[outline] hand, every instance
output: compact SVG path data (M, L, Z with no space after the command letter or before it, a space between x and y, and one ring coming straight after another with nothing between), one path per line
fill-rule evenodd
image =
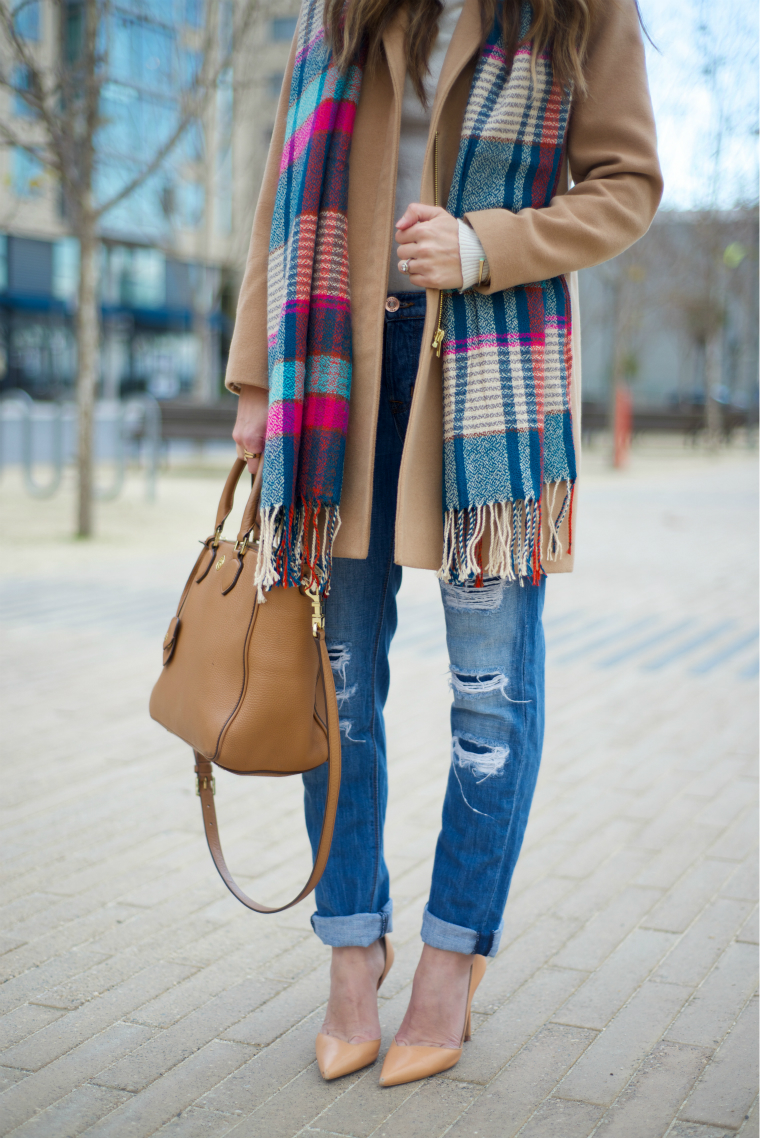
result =
M459 233L457 220L443 208L417 203L408 206L403 216L396 224L397 229L395 237L398 247L398 261L409 261L409 277L412 284L420 287L440 289L461 289L463 280L459 247Z
M268 410L268 391L252 385L243 385L240 391L236 421L232 434L233 439L237 445L237 455L242 459L244 450L259 454L263 453L266 436L266 429ZM257 470L260 459L248 459L247 468L253 474Z

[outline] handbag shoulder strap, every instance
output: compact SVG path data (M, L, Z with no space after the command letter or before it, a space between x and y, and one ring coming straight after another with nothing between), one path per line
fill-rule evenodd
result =
M211 856L222 879L234 896L248 908L261 913L276 913L292 907L306 897L317 885L324 871L329 855L337 810L341 775L341 758L339 717L334 682L325 640L324 630L319 628L314 639L319 655L319 676L324 693L327 718L328 758L328 786L324 817L317 851L309 879L296 897L285 905L274 907L265 906L248 897L232 878L222 853L214 802L214 786L211 762L195 752L195 769L205 832Z

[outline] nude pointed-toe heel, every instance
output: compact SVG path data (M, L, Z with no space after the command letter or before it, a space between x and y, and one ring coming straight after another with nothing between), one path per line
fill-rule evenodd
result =
M373 1063L378 1057L381 1039L353 1044L319 1032L316 1038L315 1048L319 1069L323 1078L328 1081L354 1072ZM391 943L387 937L382 937L385 954L385 965L377 985L378 991L386 978L394 960L394 951Z
M316 1038L315 1050L320 1072L323 1078L329 1081L354 1072L375 1062L379 1053L381 1040L379 1039L357 1044L352 1044L334 1037L319 1033Z
M471 1006L474 994L486 970L486 958L476 954L471 967L467 1006L461 1044L458 1048L449 1048L433 1046L399 1045L393 1040L384 1061L379 1081L381 1086L391 1086L416 1081L452 1068L461 1058L464 1042L471 1039Z

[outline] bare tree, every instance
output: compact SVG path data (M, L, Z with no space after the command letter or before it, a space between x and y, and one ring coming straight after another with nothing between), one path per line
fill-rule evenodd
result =
M607 365L605 369L607 382L607 417L610 440L610 460L615 462L615 422L619 391L635 380L639 370L638 334L642 325L646 286L650 275L647 243L642 241L604 265L599 272L605 285L604 322L609 331L610 339Z
M728 21L732 31L726 31L726 23L707 0L700 0L696 41L701 74L710 109L705 122L705 141L706 175L701 208L695 213L690 250L680 250L691 270L683 276L679 304L681 316L703 362L704 422L708 445L712 450L719 446L724 434L722 398L724 364L723 357L730 274L743 259L734 262L729 251L726 218L720 208L726 197L724 185L729 165L736 166L737 145L756 156L757 102L735 81L733 63L740 36L745 33L741 42L752 50L756 37L737 20ZM735 211L744 204L741 196L727 202ZM741 193L738 182L733 194Z
M731 324L743 326L743 339L748 340L748 329L754 320L745 309L752 309L756 289L751 285L756 278L756 251L757 209L750 208L728 211L706 210L684 215L680 222L658 227L658 254L667 267L667 278L659 289L659 301L675 322L683 328L692 346L701 379L705 434L708 446L715 450L725 437L724 408L731 394L726 390L726 330Z
M34 0L13 4L0 0L0 86L25 103L34 117L28 134L22 134L6 121L0 120L0 144L24 150L57 180L71 233L79 241L80 255L77 316L78 488L77 536L90 537L92 532L94 406L99 370L98 256L100 223L104 215L135 192L167 162L190 125L201 120L223 77L229 75L252 27L259 0L206 0L204 25L199 37L192 82L177 87L177 112L169 130L151 152L135 155L134 174L110 194L98 194L99 157L97 133L104 124L102 91L109 78L109 20L112 14L112 0L82 0L74 7L65 0L45 0L54 23L56 49L51 58L44 58L23 34L24 13ZM145 13L149 17L151 5L146 0Z

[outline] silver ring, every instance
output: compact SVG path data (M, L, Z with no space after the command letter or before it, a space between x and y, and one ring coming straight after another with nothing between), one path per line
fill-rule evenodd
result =
M405 260L400 262L399 269L401 273L409 273L409 261Z

